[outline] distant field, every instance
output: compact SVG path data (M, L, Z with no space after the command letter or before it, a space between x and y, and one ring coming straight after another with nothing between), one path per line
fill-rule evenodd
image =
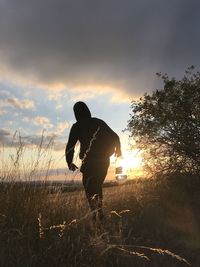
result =
M145 180L136 180L120 186L104 187L104 206L106 217L106 221L103 227L94 227L91 222L91 215L83 191L67 192L58 191L50 192L43 187L24 184L0 184L0 266L39 266L142 266L167 266L200 266L200 179L196 177L175 176L168 178Z

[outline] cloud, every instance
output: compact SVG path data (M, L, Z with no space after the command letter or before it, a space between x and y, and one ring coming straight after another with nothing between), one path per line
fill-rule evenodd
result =
M0 144L4 146L5 147L14 147L18 146L21 141L19 140L21 140L19 136L21 135L17 132L18 131L12 132L6 129L0 129Z
M44 128L49 129L47 128L52 128L53 126L50 121L49 118L41 116L38 116L33 119L34 124L38 126L42 126Z
M10 72L12 77L13 73L22 80L29 82L33 81L39 85L43 85L48 87L69 90L75 90L80 85L85 91L90 90L87 85L100 85L107 90L124 91L129 95L137 95L145 91L150 90L155 86L154 73L158 71L169 71L175 75L181 72L190 64L198 65L200 38L197 32L200 21L199 11L200 3L194 0L189 1L185 0L170 1L160 0L135 0L109 0L93 1L89 0L65 1L60 0L26 1L7 0L0 3L0 31L1 41L0 45L1 69Z
M8 147L12 148L14 147L18 147L21 145L24 147L31 148L35 147L39 148L40 146L45 149L46 148L50 148L54 150L55 151L63 151L63 154L66 144L66 143L61 141L56 135L52 133L46 134L43 131L43 134L20 136L22 135L18 132L13 133L9 131L4 129L0 129L0 144L5 146L3 147Z
M13 132L10 131L6 129L0 129L0 143L6 147L15 147L17 142L18 144L20 139L19 137L19 133L17 131Z
M5 113L6 115L6 111L4 110L0 110L0 116L4 115Z
M44 148L50 148L54 150L55 151L63 151L63 155L64 154L64 150L66 145L66 142L61 141L57 135L52 133L48 133L50 134L46 134L40 135L42 134L26 136L22 138L23 141L25 146L31 147L34 146L38 147L41 146Z
M4 144L4 143L8 144L9 142L9 145L11 140L11 136L10 132L4 129L0 129L0 143Z
M6 100L0 99L0 108L2 108L10 106L7 100L6 98Z
M4 90L0 90L0 97L9 97L11 95L9 91Z
M16 98L9 98L8 97L7 102L16 108L23 109L33 109L35 106L32 100L27 99L21 100L20 100Z
M55 138L55 135L51 134L44 134L44 131L42 134L34 135L23 136L22 139L24 143L24 145L32 146L35 145L37 147L41 146L44 147L50 146L51 143L52 145Z
M57 91L58 92L54 91L51 91L49 95L48 93L48 98L49 100L53 100L58 101L62 96L61 92Z
M70 126L71 125L67 122L61 122L57 124L56 136L57 135L62 135L64 132L66 128L67 130Z
M57 109L55 110L58 110L62 108L64 106L61 104L57 104L55 108Z
M52 100L56 102L55 108L57 109L55 110L58 110L62 108L63 106L61 103L61 99L63 96L63 95L59 90L57 91L53 91L51 90L50 94L49 92L47 99L48 97L48 100L52 101Z
M36 117L34 120L34 124L43 126L43 128L38 131L38 135L41 136L45 133L49 136L51 136L55 138L62 138L65 131L67 128L68 130L71 125L72 124L65 121L57 123L57 124L53 129L53 125L51 124L49 119L45 117ZM44 126L45 124L46 126L45 128ZM52 129L49 129L50 128Z
M1 108L6 107L10 107L18 109L34 109L35 107L35 105L33 101L28 99L19 99L15 97L11 97L13 98L1 99L0 100L0 106Z

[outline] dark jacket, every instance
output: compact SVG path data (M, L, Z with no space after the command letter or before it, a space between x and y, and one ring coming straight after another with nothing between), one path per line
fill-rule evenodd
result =
M65 152L67 164L70 166L73 160L74 148L78 140L80 143L80 152L79 156L82 161L88 163L95 158L100 160L104 158L108 158L115 152L115 148L117 153L121 153L120 144L120 140L118 136L103 120L96 118L91 117L90 111L86 105L82 102L77 102L74 107L74 111L77 121L72 127L70 132L68 141Z

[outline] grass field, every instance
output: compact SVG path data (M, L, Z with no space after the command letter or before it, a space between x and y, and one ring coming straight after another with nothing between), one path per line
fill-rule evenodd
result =
M59 192L51 194L43 187L37 187L27 184L20 185L13 182L6 184L1 182L0 189L0 267L21 266L98 266L168 266L200 266L200 177L190 177L178 175L146 180L136 180L131 183L104 188L104 206L106 217L106 222L102 227L94 226L91 221L92 215L89 210L83 191L63 193Z

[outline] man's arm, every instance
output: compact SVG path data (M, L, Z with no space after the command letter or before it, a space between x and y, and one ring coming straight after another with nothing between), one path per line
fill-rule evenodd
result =
M116 145L116 149L115 153L117 157L118 157L122 156L121 147L121 145L120 140L118 134L117 137Z
M121 147L120 139L118 135L114 132L115 136L115 156L119 157L122 156Z
M115 156L119 157L122 156L121 148L121 144L119 136L104 122L103 122L106 128L107 128L111 135L112 136L114 137L115 153Z
M65 153L66 161L69 169L73 171L77 168L72 162L73 162L74 150L74 148L78 140L77 131L76 127L74 126L76 125L73 125L70 131L69 138L66 146Z

